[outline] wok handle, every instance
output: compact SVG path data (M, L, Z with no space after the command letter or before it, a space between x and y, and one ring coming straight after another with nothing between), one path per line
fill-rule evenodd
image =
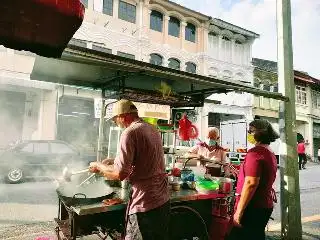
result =
M76 196L83 196L85 200L87 197L85 194L81 193L76 193L75 195L74 193L73 199L77 199L78 197Z

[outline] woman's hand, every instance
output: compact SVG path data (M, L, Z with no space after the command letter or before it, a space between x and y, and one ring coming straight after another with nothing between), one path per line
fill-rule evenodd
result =
M242 227L241 222L242 215L237 209L233 216L233 223L235 227Z

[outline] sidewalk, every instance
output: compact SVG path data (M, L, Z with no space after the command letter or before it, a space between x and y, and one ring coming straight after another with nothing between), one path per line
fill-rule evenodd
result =
M316 218L316 220L303 223L302 224L303 240L320 240L320 218L319 214ZM270 240L280 240L281 238L281 229L280 231L281 226L277 224L276 224L272 227L275 229L271 229L272 231L268 230L270 231L266 232L267 238L265 239Z
M320 170L320 163L316 162L308 162L305 169L299 171L300 176L299 180L300 178L300 190L304 190L308 189L319 188L320 186L320 177L319 179L316 175L310 182L310 178L306 177L301 177L306 175L309 174L309 170L315 168ZM280 168L277 173L277 177L275 183L275 189L276 193L280 193Z

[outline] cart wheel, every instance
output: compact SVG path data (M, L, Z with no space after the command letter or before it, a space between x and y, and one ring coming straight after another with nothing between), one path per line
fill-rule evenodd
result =
M169 239L172 240L208 240L209 238L206 225L203 219L199 213L190 207L184 206L171 207L171 216L169 234Z

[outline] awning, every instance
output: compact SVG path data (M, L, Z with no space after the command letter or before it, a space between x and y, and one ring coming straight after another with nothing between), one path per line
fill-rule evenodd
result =
M61 59L48 58L37 56L35 62L33 70L31 74L31 79L81 87L86 87L105 90L106 98L125 98L133 101L169 105L174 107L193 106L202 106L205 98L215 93L226 93L230 91L239 91L276 99L281 100L286 100L280 93L272 93L258 89L248 84L237 81L218 79L190 73L186 72L126 58L73 45L69 45L64 52Z

